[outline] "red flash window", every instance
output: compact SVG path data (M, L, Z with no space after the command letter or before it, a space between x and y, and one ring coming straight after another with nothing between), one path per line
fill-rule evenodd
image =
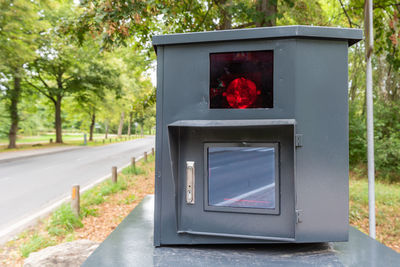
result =
M273 107L273 51L269 50L267 51L237 52L221 53L214 53L210 54L210 109L228 109L271 108Z

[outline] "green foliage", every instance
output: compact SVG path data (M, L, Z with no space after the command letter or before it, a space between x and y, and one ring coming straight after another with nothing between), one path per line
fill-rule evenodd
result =
M46 247L55 245L55 242L52 240L39 235L40 234L35 233L29 240L28 242L23 244L20 248L21 255L25 258L27 258L31 252L35 252Z
M293 7L295 0L258 0L254 1L240 0L213 0L195 1L187 0L181 1L167 0L133 1L116 0L112 2L100 0L81 1L82 12L76 23L65 27L67 31L74 32L82 42L89 34L95 34L101 37L103 47L127 46L130 42L132 37L139 41L134 45L150 48L151 35L163 33L170 33L219 30L225 29L275 25L276 19L283 16L279 6Z
M9 129L10 125L9 124L9 117L6 110L6 107L3 101L0 101L0 138L3 138L7 136Z
M72 210L70 206L71 205L64 204L62 206L55 211L52 215L49 223L48 232L52 235L63 235L71 231L75 228L79 228L84 226L83 225L80 218L76 216L75 215Z
M121 179L119 179L117 183L113 183L111 180L107 180L104 185L100 188L100 194L103 196L105 196L116 193L117 192L125 190L127 187L125 180Z
M375 106L375 114L376 118L375 125L375 141L376 147L375 151L377 176L391 182L400 181L400 100L386 104L379 101Z
M93 208L89 208L85 206L81 206L81 211L80 209L81 215L82 217L86 217L91 216L97 217L98 215L98 210Z
M395 207L400 205L400 184L390 184L382 182L377 182L375 186L376 201L377 205L393 206ZM350 180L350 200L360 204L361 205L368 205L368 181L365 179L361 179L357 180Z
M81 202L81 206L83 207L87 207L93 205L98 205L104 202L105 200L103 196L99 191L98 187L96 187L94 188L89 190L82 194Z
M349 157L350 165L353 167L360 163L365 163L366 161L367 146L366 139L366 127L365 118L361 114L357 114L352 106L349 113Z
M134 167L130 166L128 167L127 167L122 170L122 174L127 175L139 175L144 173L144 172L140 167L136 166Z

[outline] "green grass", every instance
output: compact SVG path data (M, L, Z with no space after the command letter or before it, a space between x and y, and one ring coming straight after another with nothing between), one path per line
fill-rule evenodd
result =
M97 209L84 206L80 208L81 217L83 217L92 216L97 217L98 215Z
M85 207L91 206L94 205L98 205L104 202L105 200L103 196L99 191L99 187L96 187L89 190L82 194L81 199L81 205Z
M375 181L375 198L377 239L384 244L393 248L398 249L400 245L400 183L394 183L390 184L382 181ZM369 212L368 205L368 180L364 178L361 179L352 177L350 180L350 209L349 214L350 224L355 226L364 233L368 233L368 216Z
M375 185L375 190L376 204L380 205L395 206L400 206L400 184L392 184L384 183L376 180ZM368 205L368 181L365 179L352 179L350 182L350 200L351 200L362 205Z
M51 138L54 142L56 138L54 134L40 134L42 135L32 136L18 136L17 141L18 144L29 143L39 142L48 141L48 143ZM66 133L64 134L63 135L63 141L65 142L73 140L82 140L83 142L83 133L71 134ZM102 139L104 136L104 134L97 134L98 133L94 134L94 139ZM9 139L5 138L0 138L0 143L7 143ZM86 138L89 138L88 134Z
M74 228L78 228L83 227L83 225L80 217L75 216L69 204L63 204L53 213L50 219L48 230L49 234L52 235L57 236L64 235L69 232L71 232Z
M110 180L105 181L105 183L101 186L100 190L100 194L103 196L105 196L116 193L123 190L126 190L127 186L127 185L124 179L119 178L117 183L114 183Z
M131 166L127 167L122 170L122 174L127 175L139 175L144 173L144 172L141 168L137 166L133 167L134 166Z
M31 253L55 244L55 241L54 241L50 239L39 235L40 234L35 233L29 240L27 243L23 244L20 248L20 252L22 256L22 257L27 258L30 254Z
M107 180L93 188L88 190L82 194L81 199L81 210L90 208L90 206L97 205L98 205L104 202L106 196L116 193L120 191L126 190L127 186L127 182L126 179L120 176L118 179L117 183L114 184L111 180ZM124 168L123 173L125 170Z

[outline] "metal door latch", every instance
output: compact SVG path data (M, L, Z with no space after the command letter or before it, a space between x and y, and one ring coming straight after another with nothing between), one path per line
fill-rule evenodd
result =
M303 145L303 134L296 134L295 137L295 146L298 147L302 147Z
M195 172L194 161L187 161L186 164L186 203L189 204L194 204L195 202Z
M303 214L303 210L296 210L296 223L301 223L303 220L302 216Z

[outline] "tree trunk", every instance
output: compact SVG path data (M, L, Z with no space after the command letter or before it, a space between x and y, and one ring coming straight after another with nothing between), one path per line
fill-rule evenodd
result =
M129 119L128 130L128 134L127 132L128 136L131 136L131 131L132 117L132 112L130 112L129 115Z
M228 9L231 4L231 0L220 0L216 2L220 10L222 17L221 22L220 20L219 30L224 30L233 28L232 27L232 21L231 14Z
M62 129L61 110L62 96L57 96L55 103L54 101L55 107L55 121L56 139L56 143L63 143L62 138Z
M118 137L121 137L122 133L123 126L124 120L124 111L122 111L121 114L119 126L118 131Z
M256 21L256 25L257 27L274 26L276 25L277 3L278 0L258 0L257 2L257 6L256 8L259 14L257 15L259 15Z
M90 131L89 140L89 141L93 141L93 132L95 124L95 112L94 109L91 117Z
M143 128L144 128L143 124L140 124L141 128L141 135L143 138L144 132Z
M14 77L14 88L10 90L10 100L11 102L9 107L9 111L11 119L11 124L9 134L9 143L8 148L16 148L16 143L18 128L19 119L18 110L18 104L21 92L21 84L20 86L21 78L19 77L19 73L16 73Z
M108 137L108 132L109 128L108 124L108 120L106 120L105 123L105 139L109 138Z

